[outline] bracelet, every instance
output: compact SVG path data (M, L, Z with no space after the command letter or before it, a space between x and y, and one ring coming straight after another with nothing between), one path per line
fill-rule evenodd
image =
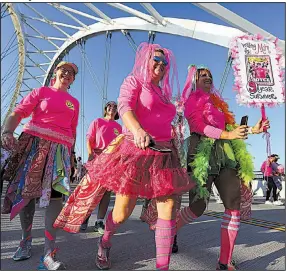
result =
M253 131L253 127L249 127L249 128L247 132L249 134L254 134Z

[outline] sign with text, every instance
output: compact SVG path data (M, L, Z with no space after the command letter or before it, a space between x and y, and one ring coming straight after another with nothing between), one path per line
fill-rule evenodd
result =
M233 65L235 80L234 89L238 92L237 96L237 100L239 104L255 106L260 106L263 104L267 106L274 106L285 102L284 72L282 51L276 46L276 41L267 40L259 35L254 36L246 35L244 36L235 38L231 43L230 49L233 60Z

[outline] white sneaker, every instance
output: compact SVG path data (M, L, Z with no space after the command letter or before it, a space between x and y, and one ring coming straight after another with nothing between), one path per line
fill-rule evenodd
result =
M275 202L274 200L273 205L280 206L284 205L284 203L279 200L276 201Z
M268 200L269 201L265 201L265 204L270 205L272 205L272 202Z

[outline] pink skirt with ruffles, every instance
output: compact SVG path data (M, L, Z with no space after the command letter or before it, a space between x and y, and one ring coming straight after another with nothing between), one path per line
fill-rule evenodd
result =
M108 146L98 158L86 164L86 167L91 179L97 182L107 189L119 194L150 199L168 195L179 194L189 190L194 186L194 182L189 177L186 169L181 168L179 159L174 145L170 142L160 142L160 145L171 149L172 153L161 153L150 149L142 150L136 147L133 142L121 134Z
M106 190L112 191L117 194L150 199L171 195L179 195L193 188L195 184L189 176L186 169L181 168L177 151L172 142L160 142L160 145L171 149L172 153L163 153L152 150L148 148L145 150L138 149L133 142L123 135L119 135L103 152L99 157L85 164L88 172L70 197L60 214L56 220L54 226L65 230L69 232L78 232L81 224L85 219L97 206Z

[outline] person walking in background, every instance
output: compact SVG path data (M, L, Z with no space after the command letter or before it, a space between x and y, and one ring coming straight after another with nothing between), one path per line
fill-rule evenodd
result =
M81 181L82 175L82 170L83 166L82 162L82 158L79 156L76 160L75 167L76 165L76 170L75 174L76 182L79 183L80 179Z
M73 158L71 162L71 176L70 178L72 184L75 181L76 177L76 173L77 163L76 154L74 151L72 152Z
M276 154L274 154L275 158L275 159L271 165L273 172L273 179L274 183L277 188L277 201L273 201L273 204L277 206L280 206L285 204L279 199L281 190L282 190L282 180L284 172L284 168L283 165L279 164L278 161L281 158Z
M122 133L122 126L115 121L119 119L119 116L117 110L117 105L114 101L110 101L105 105L104 112L104 117L95 119L90 125L87 134L87 141L88 161L92 161L92 160L97 158L102 152L110 143L114 139L120 134ZM104 224L104 219L107 212L110 200L111 192L106 190L100 202L98 209L97 221L95 223L94 227L94 231L99 232L101 235L104 234L105 225ZM81 227L81 230L86 230L88 226L89 216L84 222Z
M269 156L267 160L262 163L261 167L261 171L263 174L264 179L267 183L266 199L265 204L272 204L272 202L270 200L271 192L273 192L273 204L278 200L277 193L277 187L275 184L273 177L273 172L272 163L276 160L276 156L273 154ZM277 204L276 202L275 205Z

